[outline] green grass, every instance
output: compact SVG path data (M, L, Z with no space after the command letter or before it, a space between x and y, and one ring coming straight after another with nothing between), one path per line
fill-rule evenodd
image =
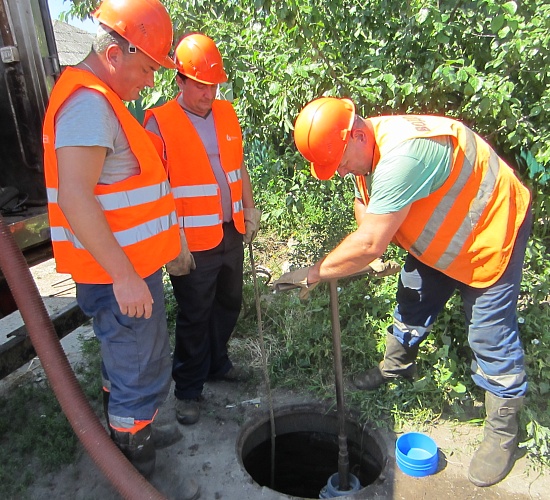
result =
M483 393L470 379L471 352L468 347L460 296L454 296L446 306L420 350L418 357L419 378L413 383L403 382L390 383L373 392L367 393L346 388L346 402L360 411L363 419L398 431L405 423L418 428L441 417L459 422L481 423L485 415L482 408ZM334 400L335 395L328 285L323 284L313 290L308 300L300 302L297 291L273 294L270 286L260 279L263 328L269 359L270 378L273 386L304 390L321 399ZM548 400L550 373L550 308L541 299L547 292L539 271L535 272L532 264L526 266L521 303L519 310L520 326L526 354L526 364L530 385L525 409L521 415L521 440L535 464L548 466L550 462L548 440L550 426ZM339 300L344 378L349 379L352 374L375 366L383 357L385 346L385 329L392 321L397 275L380 279L366 278L339 280ZM236 329L236 338L253 343L257 333L252 282L246 278L243 311ZM280 268L281 253L277 256L278 262L269 262L269 254L259 254L255 259L270 269ZM262 238L271 239L264 234L255 246L263 247ZM391 257L400 258L397 251Z
M11 388L9 393L0 398L0 447L2 451L2 460L0 460L0 499L28 499L26 489L42 474L57 471L74 461L78 448L78 440L48 383L44 376ZM94 338L82 341L84 362L74 369L87 398L95 408L99 408L99 397L101 393L101 381L99 369L99 349L97 340Z

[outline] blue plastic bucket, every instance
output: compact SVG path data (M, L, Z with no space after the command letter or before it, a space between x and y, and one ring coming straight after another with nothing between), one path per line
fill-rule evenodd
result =
M432 474L437 470L438 460L438 449L435 441L428 436L421 433L412 432L406 433L399 437L396 442L396 460L397 464L402 471L410 476L419 477L427 476Z

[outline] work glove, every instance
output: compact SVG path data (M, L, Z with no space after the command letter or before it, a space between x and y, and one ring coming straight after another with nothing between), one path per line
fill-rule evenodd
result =
M276 292L280 292L296 288L300 288L299 298L303 300L307 299L311 290L313 290L321 281L308 285L307 278L310 267L306 267L285 273L273 283Z
M311 290L317 286L321 281L308 285L307 278L310 267L305 268L301 268L295 271L287 272L274 282L274 288L276 292L286 291L295 288L301 288L299 295L300 299L305 300L308 296ZM382 277L394 274L400 271L400 265L393 261L384 261L380 259L376 259L362 269L351 276L358 276L368 274L377 277Z
M394 274L400 272L401 268L399 264L393 261L384 261L379 258L377 258L369 264L362 270L354 274L355 275L369 274L378 277L382 277Z
M181 276L189 274L191 270L196 269L194 258L188 247L184 231L180 227L180 232L181 250L178 256L173 260L166 264L166 271L170 274L176 276Z
M243 237L244 244L250 244L255 238L258 232L260 224L261 212L258 208L244 208L245 230L246 231Z

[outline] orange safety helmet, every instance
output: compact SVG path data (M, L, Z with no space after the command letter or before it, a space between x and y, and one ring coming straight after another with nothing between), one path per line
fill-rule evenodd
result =
M92 14L99 22L117 33L160 65L172 69L176 67L168 54L172 45L173 35L172 23L168 13L163 5L157 0L104 0Z
M210 85L222 83L227 81L227 76L224 70L222 57L214 41L206 35L199 33L192 33L183 37L178 44L175 50L174 61L179 72L188 77L198 82Z
M346 98L322 97L312 101L305 106L299 114L295 122L294 135L295 145L300 152L311 164L311 174L320 180L328 180L335 174L348 143L355 116L355 107L352 101Z

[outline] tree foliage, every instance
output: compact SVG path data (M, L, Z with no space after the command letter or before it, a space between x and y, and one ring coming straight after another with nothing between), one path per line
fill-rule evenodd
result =
M356 101L363 115L410 113L429 113L446 114L463 120L510 158L529 153L541 166L550 163L550 151L546 146L550 138L550 6L546 0L531 0L524 2L488 0L374 0L360 4L349 0L291 0L284 2L266 0L163 0L174 21L176 40L188 31L202 31L216 40L224 57L236 106L248 136L273 145L279 153L292 149L292 125L300 109L310 100L321 95L347 96ZM161 95L170 97L175 91L172 75L164 73L148 102L156 103ZM85 0L72 7L82 16L97 2Z

